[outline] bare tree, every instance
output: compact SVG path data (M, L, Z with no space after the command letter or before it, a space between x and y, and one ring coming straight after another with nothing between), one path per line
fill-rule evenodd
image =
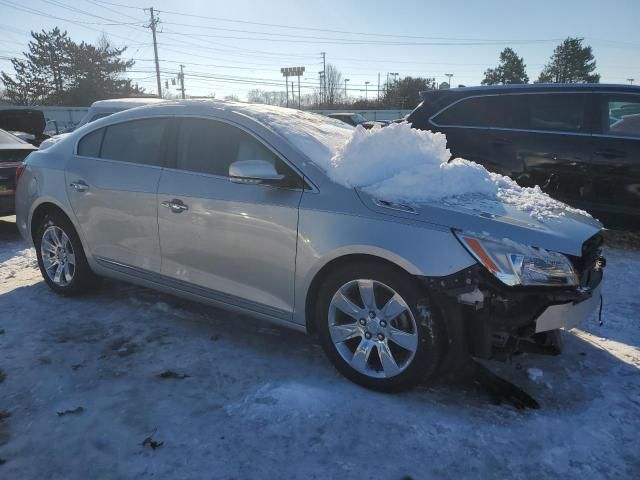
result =
M325 101L327 105L332 106L340 102L344 87L342 73L332 64L327 64L326 69L326 84Z

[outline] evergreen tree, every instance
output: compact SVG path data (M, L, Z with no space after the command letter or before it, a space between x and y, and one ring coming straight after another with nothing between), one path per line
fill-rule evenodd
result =
M539 83L599 83L600 75L594 72L596 68L596 63L591 46L582 46L583 39L568 37L555 49L550 61L544 68L537 81Z
M529 82L529 78L526 72L526 66L522 57L519 57L513 49L509 48L505 48L500 54L500 64L495 68L486 70L484 74L485 76L481 83L484 85L505 84L521 84Z
M25 105L45 104L54 105L88 105L96 100L121 97L142 93L139 89L131 85L131 80L120 78L121 74L134 65L133 61L120 59L127 48L113 48L103 35L96 46L84 42L77 44L68 37L66 31L62 32L57 27L50 31L31 32L32 38L28 45L29 51L23 54L25 59L12 58L12 63L15 73L13 77L2 71L0 77L6 89L5 98L13 103Z

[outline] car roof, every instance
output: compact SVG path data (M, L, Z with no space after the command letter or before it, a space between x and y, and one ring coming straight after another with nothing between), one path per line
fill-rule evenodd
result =
M579 90L608 91L635 93L640 94L640 85L610 84L577 83L536 83L532 84L513 84L460 87L440 90L430 90L419 92L422 99L428 98L452 96L465 96L471 94L477 95L488 94L526 92L571 91Z
M93 103L90 108L94 110L99 110L106 109L110 110L115 109L127 109L147 105L167 102L167 100L153 97L140 97L138 98L124 98L100 100Z

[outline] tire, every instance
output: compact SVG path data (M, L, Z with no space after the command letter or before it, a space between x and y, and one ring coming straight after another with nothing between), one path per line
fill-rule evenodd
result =
M327 356L338 371L353 382L370 389L388 392L395 392L410 389L421 383L426 383L437 375L446 345L445 332L439 313L417 282L405 272L388 264L376 262L360 262L343 266L331 272L320 287L315 308L315 320L320 342ZM374 303L362 299L371 297L369 291L373 291Z
M56 293L66 296L72 296L84 294L96 286L99 279L91 270L86 258L81 242L71 222L63 215L55 213L45 215L37 229L34 240L38 263L42 276L49 287Z

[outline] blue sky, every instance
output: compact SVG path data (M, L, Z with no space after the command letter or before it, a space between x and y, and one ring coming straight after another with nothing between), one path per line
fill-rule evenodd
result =
M137 61L130 75L150 92L155 92L151 31L142 27L149 14L142 9L153 5L159 12L162 32L158 34L163 84L175 76L179 63L184 63L187 94L200 95L215 93L218 98L234 93L243 99L249 89L283 90L279 68L283 66L306 66L302 92L311 93L322 67L320 51L349 79L350 96L364 96L364 81L370 81L369 92L376 90L379 71L383 83L388 72L398 72L401 78L408 75L436 77L438 82L446 80L445 73L453 74L452 84L479 84L484 70L497 64L499 52L508 45L525 59L531 79L535 78L559 41L568 36L581 36L593 47L603 82L626 83L628 77L640 82L640 0L622 0L610 2L584 0L528 1L394 1L327 0L319 2L284 0L256 1L188 1L148 0L144 2L116 0L0 0L0 69L12 71L7 58L25 50L29 30L49 29L57 25L68 31L73 40L95 42L102 31L118 46L129 45L127 55ZM254 23L283 25L274 27Z

